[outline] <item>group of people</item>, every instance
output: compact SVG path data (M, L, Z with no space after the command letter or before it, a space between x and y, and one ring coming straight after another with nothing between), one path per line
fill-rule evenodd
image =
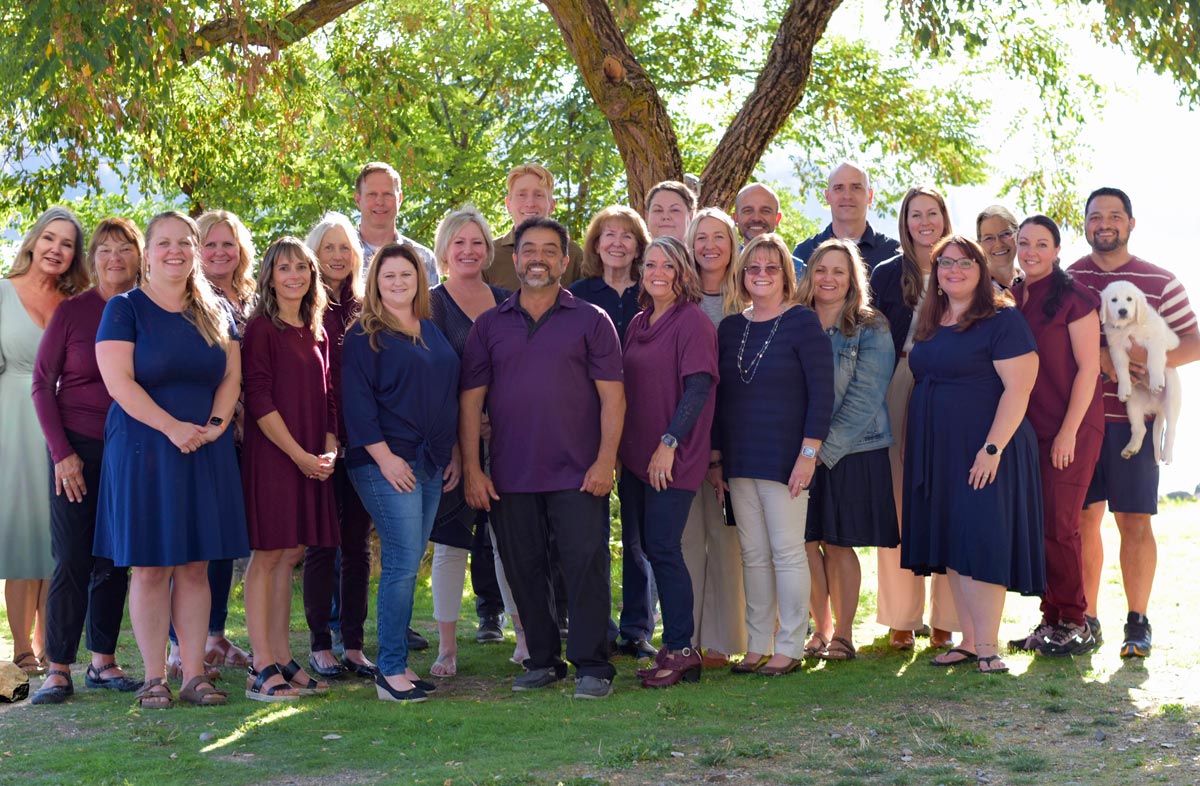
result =
M899 651L928 634L937 667L969 663L985 674L1007 671L997 639L1006 591L1042 596L1041 619L1008 649L1079 655L1099 645L1100 523L1107 503L1122 534L1121 564L1129 608L1121 656L1149 656L1157 470L1152 449L1121 459L1129 432L1100 333L1097 293L1112 280L1134 280L1181 338L1172 366L1200 357L1196 318L1177 279L1128 252L1133 206L1121 190L1102 187L1087 197L1085 236L1093 252L1065 271L1058 225L1038 214L1019 222L999 205L980 212L974 237L953 233L943 196L930 187L910 188L899 208L899 242L866 222L873 195L867 170L850 161L833 168L825 194L833 219L824 231L791 249L777 232L782 216L775 192L759 183L741 189L733 212L700 207L688 184L664 181L647 193L645 216L625 206L606 207L592 219L580 247L554 218L553 175L537 163L510 170L505 203L515 226L500 239L469 204L442 219L431 251L396 230L401 178L388 164L368 163L354 185L361 222L329 212L306 237L274 240L258 264L249 231L229 212L159 214L142 231L124 218L104 219L90 237L69 210L52 207L30 229L0 290L0 454L4 459L0 562L17 666L47 675L33 702L62 703L74 693L70 669L86 625L89 687L136 692L144 709L173 705L169 676L180 679L179 701L224 704L216 665L246 665L246 697L272 703L324 692L346 674L373 680L380 700L423 702L438 685L413 671L408 652L429 644L410 627L417 570L431 540L438 652L429 675L444 679L457 673L457 628L469 559L480 619L477 641L503 641L504 613L515 630L515 692L556 684L574 664L576 699L610 695L617 651L654 659L636 673L647 688L697 681L705 668L784 676L808 658L851 660L862 577L856 547L878 548L878 619ZM244 556L247 653L223 635L234 560ZM289 630L293 571L301 564L310 646L307 669L292 656ZM377 665L364 655L372 524L380 540ZM609 496L615 484L622 518L621 614L611 620ZM113 658L127 596L145 677L132 679ZM663 615L661 648L652 645L657 606Z

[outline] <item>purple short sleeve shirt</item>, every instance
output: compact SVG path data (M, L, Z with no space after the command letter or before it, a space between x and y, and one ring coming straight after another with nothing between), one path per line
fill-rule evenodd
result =
M595 382L623 380L620 344L613 323L603 311L560 288L557 304L535 325L520 305L520 291L479 317L471 331L464 351L461 390L487 387L486 405L493 429L490 442L492 479L498 493L539 493L579 488L589 467L596 461L600 439L600 401Z

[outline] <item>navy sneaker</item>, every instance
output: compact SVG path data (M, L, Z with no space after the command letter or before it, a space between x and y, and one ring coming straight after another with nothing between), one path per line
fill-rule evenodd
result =
M1063 621L1053 631L1039 650L1040 654L1051 656L1070 656L1086 654L1096 648L1095 640L1087 624L1077 625Z
M1127 622L1125 626L1125 639L1120 652L1120 658L1145 658L1150 656L1152 647L1151 636L1151 626L1147 617L1131 610L1128 615Z

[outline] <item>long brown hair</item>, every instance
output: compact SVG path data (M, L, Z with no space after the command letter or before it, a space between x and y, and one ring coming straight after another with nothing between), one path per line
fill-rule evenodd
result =
M325 287L320 277L319 264L314 254L305 243L296 237L285 236L276 240L268 247L259 269L257 283L258 302L254 311L254 316L265 316L278 329L283 331L287 326L280 317L278 300L273 281L274 268L285 256L294 263L304 259L310 266L309 288L301 301L299 313L303 325L309 328L317 342L324 341L323 320L328 301Z
M67 270L57 276L57 287L63 294L72 295L85 291L90 286L91 276L87 268L87 261L85 255L85 234L79 219L67 208L60 206L54 206L43 212L23 238L6 278L17 278L29 272L32 266L34 246L49 224L55 221L62 220L71 223L76 233L74 253Z
M669 236L662 236L650 242L641 258L640 263L643 264L651 249L659 248L676 269L676 276L671 288L678 302L700 303L702 296L698 276L690 261L686 247L678 240ZM654 306L653 299L643 286L638 294L638 306L644 310L652 310Z
M378 334L384 331L405 336L415 343L425 346L419 329L414 333L404 328L383 304L378 280L383 262L390 258L403 258L416 269L417 290L412 304L414 315L418 320L429 320L432 315L427 274L413 247L408 242L389 243L380 248L373 257L370 267L360 316L358 322L364 334L368 337L371 348L376 352L381 351Z
M149 257L155 231L159 225L169 220L177 220L186 224L195 247L193 265L185 284L181 312L186 319L193 324L209 346L218 346L224 350L228 347L231 337L229 333L231 314L204 274L200 254L200 234L196 223L187 215L175 209L156 214L148 223L145 231L146 249Z
M920 301L924 282L917 257L916 246L908 227L907 215L911 202L918 196L928 196L936 202L942 215L944 224L943 238L953 233L951 222L944 198L937 190L929 186L919 185L910 188L903 198L899 212L899 235L902 252L902 294L905 304L910 308L915 308ZM933 275L930 282L937 278Z
M836 324L844 336L852 337L861 325L877 325L881 314L870 305L867 295L868 284L865 264L856 243L846 239L830 238L819 245L813 252L797 285L797 302L815 309L815 268L824 256L832 252L839 251L847 255L849 260L848 275L849 288Z
M973 240L962 235L948 235L936 244L931 251L931 259L936 260L951 244L964 252L979 269L979 277L969 306L959 318L954 327L956 332L963 332L976 323L995 315L998 309L1014 305L1011 296L995 287L982 248ZM914 341L928 340L937 332L943 318L949 309L949 297L942 291L938 278L938 265L934 260L934 268L922 306L918 323L914 336Z

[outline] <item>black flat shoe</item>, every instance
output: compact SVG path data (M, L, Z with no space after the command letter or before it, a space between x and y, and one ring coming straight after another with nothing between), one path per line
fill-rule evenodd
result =
M336 663L330 667L322 667L318 665L314 658L310 654L309 661L310 667L314 673L323 678L330 679L342 679L350 670L342 663Z
M631 641L627 639L618 645L618 649L624 653L636 657L642 657L653 658L657 655L658 650L650 644L648 640L644 638L638 638Z
M407 635L408 649L411 651L419 651L428 649L430 645L428 639L410 627L407 630Z
M410 680L414 686L426 693L433 693L438 687L435 683L421 679Z
M130 692L139 690L143 686L143 681L134 679L124 675L108 678L101 677L104 672L120 668L115 662L98 669L92 664L88 665L85 677L85 684L88 688L113 690L121 692Z
M414 687L406 691L397 690L389 685L381 672L377 671L374 674L378 700L402 703L414 703L423 702L428 699L427 693L414 683Z
M348 674L366 679L375 679L377 671L373 664L357 662L344 657L342 660L342 664Z
M75 693L69 672L57 669L51 669L46 676L63 676L67 681L65 685L57 685L49 686L44 684L30 697L31 704L39 705L62 704Z

